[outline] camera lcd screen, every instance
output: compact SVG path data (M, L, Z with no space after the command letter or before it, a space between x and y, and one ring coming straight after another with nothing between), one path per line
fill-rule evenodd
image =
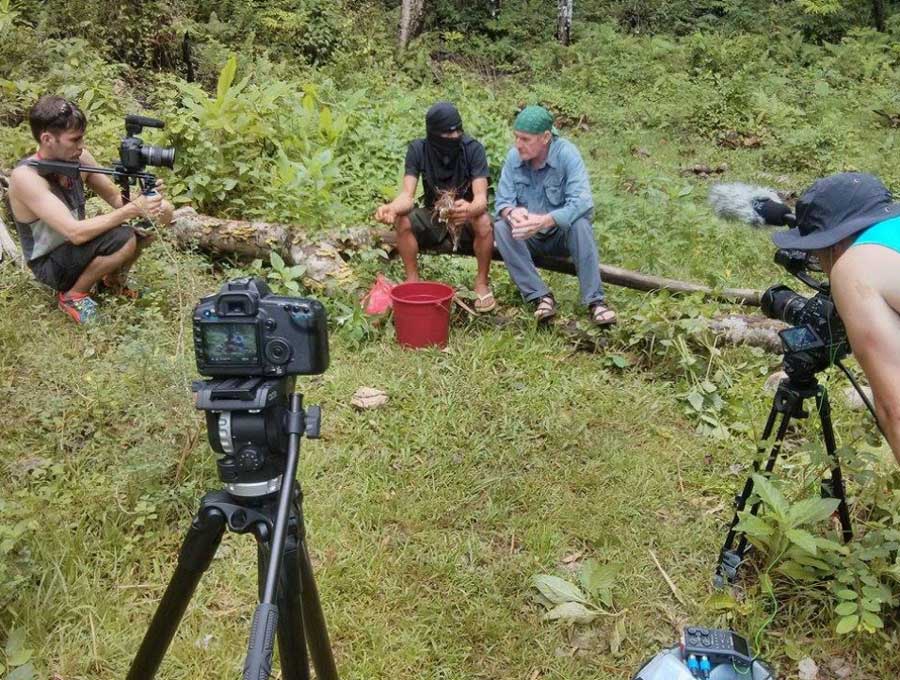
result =
M779 334L786 349L790 351L803 351L825 346L817 334L808 326L800 326L783 330Z
M257 323L226 323L204 324L202 328L202 333L207 362L211 364L232 365L253 365L258 364Z

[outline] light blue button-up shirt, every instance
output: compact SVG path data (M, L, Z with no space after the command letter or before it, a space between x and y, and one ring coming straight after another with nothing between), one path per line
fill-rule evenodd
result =
M592 218L593 201L586 167L576 147L567 140L554 136L551 141L547 158L541 167L533 168L529 162L523 162L514 146L508 153L502 169L495 200L495 213L499 217L504 209L522 206L534 214L550 214L558 226L567 228L581 217Z

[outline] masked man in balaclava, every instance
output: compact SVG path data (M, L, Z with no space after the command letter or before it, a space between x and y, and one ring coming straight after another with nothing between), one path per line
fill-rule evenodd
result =
M448 102L437 102L426 113L426 137L409 142L406 156L404 177L399 195L392 202L379 206L374 218L382 223L394 225L397 235L397 247L404 265L407 283L418 281L417 255L420 247L432 247L452 238L451 227L470 231L477 264L477 271L474 284L476 312L490 312L496 305L489 284L488 275L493 247L492 221L487 211L487 197L489 170L484 148L481 143L463 132L462 120L456 107ZM452 192L454 200L442 215L436 215L435 206L446 192ZM415 196L420 175L423 181L423 207L415 207Z

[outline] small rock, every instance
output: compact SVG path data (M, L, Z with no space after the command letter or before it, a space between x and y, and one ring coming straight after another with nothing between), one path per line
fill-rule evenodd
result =
M828 666L834 676L839 680L845 680L853 676L854 670L845 659L838 657L834 657L828 661Z
M385 405L389 400L388 395L381 390L374 388L364 386L357 389L351 400L351 405L361 410L373 409Z
M811 658L807 657L800 661L798 665L798 676L799 680L817 680L819 676L817 675L819 670L817 665Z
M844 388L844 395L848 405L851 410L858 411L865 410L866 406L859 393L852 386ZM874 404L873 396L871 388L867 386L861 385L860 387L868 400Z

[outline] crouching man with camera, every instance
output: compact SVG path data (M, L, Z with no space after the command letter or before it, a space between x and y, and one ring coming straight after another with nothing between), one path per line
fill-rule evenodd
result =
M152 195L141 195L127 203L114 182L105 174L79 173L74 177L39 171L28 163L32 160L77 163L83 166L98 166L97 162L83 144L87 120L77 105L59 96L47 95L39 99L29 111L30 130L38 144L37 153L19 163L10 175L9 198L10 207L28 264L36 279L56 290L59 308L80 324L95 320L97 305L90 296L95 284L114 294L136 297L137 293L126 285L127 271L140 254L142 243L149 239L123 223L138 217L147 217L161 225L171 223L173 208L158 192ZM108 203L114 210L85 220L85 184Z
M808 251L817 255L822 269L829 277L832 297L845 326L852 350L868 379L872 389L880 425L896 457L900 463L900 203L893 203L890 191L872 175L857 173L843 173L817 180L800 198L796 207L796 228L773 234L772 239L781 248Z

